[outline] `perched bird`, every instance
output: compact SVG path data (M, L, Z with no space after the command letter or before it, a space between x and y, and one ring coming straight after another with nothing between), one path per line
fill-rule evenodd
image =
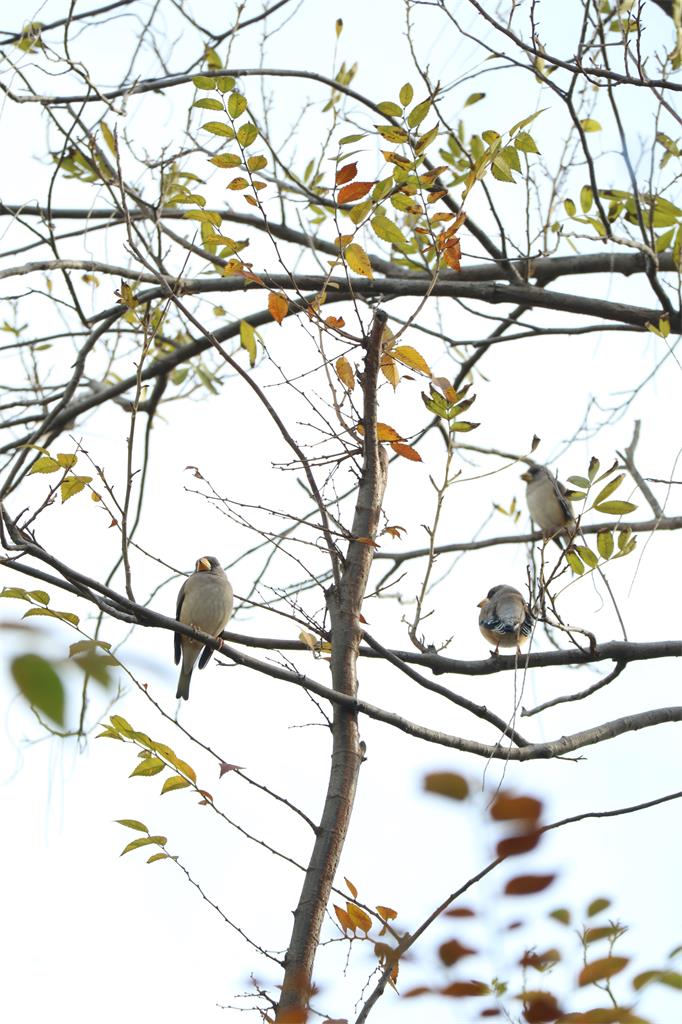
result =
M567 495L567 490L550 471L547 467L533 463L521 477L526 483L526 498L531 518L547 539L553 539L562 549L561 536L569 544L578 529Z
M479 628L481 633L488 642L495 645L494 654L498 653L499 647L520 647L528 638L532 629L533 617L527 604L519 591L508 585L499 585L492 588L478 606L481 610L479 617Z
M205 555L197 560L194 573L185 580L178 594L176 619L185 624L216 637L221 634L231 615L233 607L233 590L217 558ZM199 659L202 646L200 641L175 633L174 639L175 663L179 664L182 657L182 665L178 683L176 697L188 700L191 675L198 657L199 669L203 669L210 659L214 649L206 644Z

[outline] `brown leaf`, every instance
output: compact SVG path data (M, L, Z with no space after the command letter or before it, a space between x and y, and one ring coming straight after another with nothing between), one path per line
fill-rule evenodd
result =
M504 857L522 854L534 849L539 843L541 834L535 831L511 836L502 840L497 844L496 853L498 857Z
M449 772L438 772L428 774L424 780L424 789L428 792L434 793L458 800L464 800L469 794L469 785L464 777L455 773Z
M441 960L446 966L451 966L466 956L476 955L477 950L466 946L461 943L456 938L446 942L439 947L438 953Z
M221 778L226 774L232 771L240 771L244 770L242 766L239 766L221 761L220 766L219 774L219 778Z
M506 895L526 895L538 893L549 887L556 877L553 873L549 875L526 875L518 876L509 880L506 885L504 891Z
M362 198L368 193L375 183L373 180L369 182L354 182L340 189L338 193L337 202L341 204L353 202Z
M593 961L585 965L578 977L578 984L582 986L606 979L611 977L622 970L629 962L629 958L616 956L612 956Z
M353 179L357 173L357 163L353 162L337 170L335 181L337 185L344 185Z
M491 991L485 983L472 980L470 981L459 981L451 983L450 985L440 990L442 995L458 998L487 995Z
M550 1024L555 1021L563 1014L555 996L551 993L543 992L523 992L524 1004L524 1019L530 1024Z
M494 801L490 809L490 816L496 821L511 820L530 820L534 822L540 817L543 803L535 798L524 796L515 796L502 792Z
M456 907L448 911L442 916L459 918L470 917L474 917L476 913L472 908L466 907Z

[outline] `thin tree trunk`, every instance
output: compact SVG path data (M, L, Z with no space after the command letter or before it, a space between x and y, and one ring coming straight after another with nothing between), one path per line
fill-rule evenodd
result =
M362 757L356 711L335 707L332 726L333 742L329 783L321 821L294 917L292 934L285 960L285 972L276 1020L281 1024L304 1021L311 988L314 961L326 908L348 830ZM361 378L364 400L364 455L350 542L338 588L332 587L327 593L332 638L331 671L333 689L355 698L357 692L356 669L361 636L360 614L373 557L373 542L376 535L385 486L388 461L385 450L377 443L377 383L381 350L381 339L387 315L377 310L367 342L364 373Z

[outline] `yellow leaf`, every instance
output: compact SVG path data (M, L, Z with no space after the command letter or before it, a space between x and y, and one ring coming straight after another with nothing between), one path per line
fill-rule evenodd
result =
M349 915L346 910L335 905L334 906L334 910L339 921L345 932L346 931L355 931L355 928Z
M354 272L370 279L374 279L369 258L363 248L358 243L352 243L346 249L344 255L349 268Z
M257 350L256 347L255 332L253 327L248 321L242 320L240 324L240 338L241 346L248 352L250 365L253 367L255 363Z
M382 372L391 385L396 388L400 380L400 374L395 359L390 355L384 353L381 357L380 368Z
M317 641L315 637L311 634L305 631L301 631L299 634L299 640L307 647L312 651L316 650L317 645Z
M386 441L390 442L401 441L401 437L395 429L388 425L380 422L378 422L376 426L377 438L380 441Z
M357 888L349 879L344 877L344 880L347 886L349 891L354 899L356 899L358 894Z
M342 356L336 362L335 367L337 376L343 385L350 391L354 390L355 384L355 379L353 370L347 358Z
M280 325L288 312L288 302L285 296L270 291L268 299L268 307L269 311L273 317Z
M411 346L404 346L400 345L392 350L392 356L404 365L418 372L426 375L430 377L431 373L429 366L419 352Z
M367 933L372 928L372 920L368 914L354 903L347 901L347 911L354 928L358 928Z

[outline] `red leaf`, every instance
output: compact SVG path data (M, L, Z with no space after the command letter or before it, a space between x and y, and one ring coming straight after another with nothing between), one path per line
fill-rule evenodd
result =
M509 880L506 885L504 891L506 895L525 895L534 894L542 891L548 887L554 880L556 876L552 874L550 875L526 875L518 876Z
M357 163L353 162L344 166L337 171L335 180L337 185L343 185L352 180L357 175Z
M372 181L370 182L355 182L340 189L337 198L337 202L341 204L358 200L364 197L376 183Z
M534 831L532 832L517 834L502 840L497 844L497 857L503 857L517 855L527 852L533 849L537 846L540 839L540 833Z

